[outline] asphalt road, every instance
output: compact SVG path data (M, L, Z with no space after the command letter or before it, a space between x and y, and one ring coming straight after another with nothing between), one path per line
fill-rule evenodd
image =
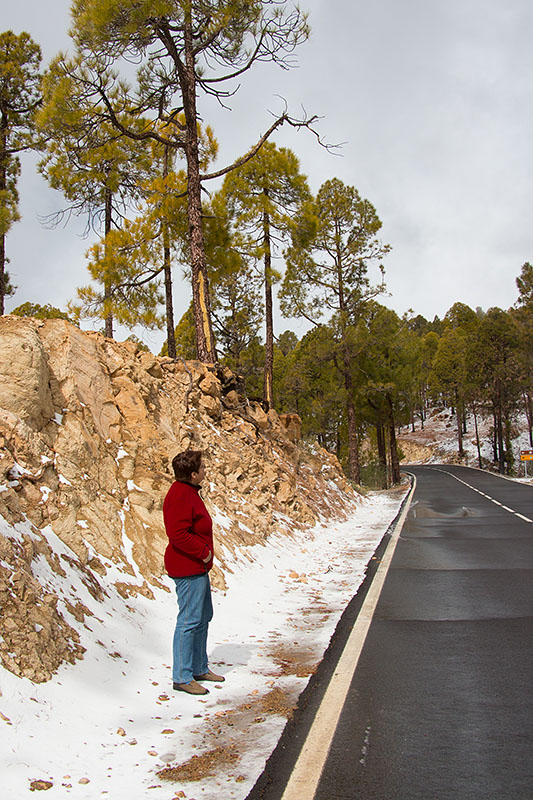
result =
M367 636L314 798L321 800L533 800L533 488L475 470L447 465L411 468L418 482ZM350 627L359 610L356 597L318 674L249 799L279 800L283 791L345 637L343 630Z

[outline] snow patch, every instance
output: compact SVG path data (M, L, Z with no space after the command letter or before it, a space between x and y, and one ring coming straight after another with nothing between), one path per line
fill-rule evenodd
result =
M42 503L47 501L52 491L50 487L46 486L41 486L40 489L42 495L42 499L40 502Z

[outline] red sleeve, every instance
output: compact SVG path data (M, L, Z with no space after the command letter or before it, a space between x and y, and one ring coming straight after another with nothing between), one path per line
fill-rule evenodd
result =
M192 533L194 508L192 503L183 498L170 495L164 505L164 512L165 528L171 544L179 550L201 560L205 559L210 552L206 544L202 542L200 538Z

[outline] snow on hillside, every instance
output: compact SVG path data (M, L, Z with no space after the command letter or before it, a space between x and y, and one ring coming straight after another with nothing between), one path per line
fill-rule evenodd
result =
M360 503L347 521L320 524L294 536L272 534L267 543L242 549L238 558L226 552L228 590L214 592L215 616L210 629L209 649L212 667L227 677L224 684L210 686L210 695L200 699L172 691L170 660L176 605L174 592L154 588L154 600L140 595L124 599L111 587L103 603L94 601L74 572L67 574L83 603L95 613L78 621L77 630L86 652L81 662L63 664L50 681L36 684L0 668L0 755L3 797L20 799L37 790L50 790L50 797L169 800L176 798L229 800L246 797L279 737L292 707L326 648L342 611L361 583L368 562L402 501L405 491L370 496ZM158 774L162 769L184 765L176 781L163 780ZM42 561L42 580L51 587L61 579ZM110 588L119 574L110 576Z

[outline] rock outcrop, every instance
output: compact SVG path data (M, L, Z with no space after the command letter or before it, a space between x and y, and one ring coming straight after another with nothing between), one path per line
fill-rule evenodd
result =
M298 443L298 420L282 421L274 410L266 413L259 403L250 403L239 391L238 381L228 370L209 368L201 363L158 358L129 342L119 343L92 332L84 332L62 320L41 321L7 316L0 318L0 661L6 669L36 681L47 680L62 662L84 657L77 624L94 614L94 604L112 589L125 599L138 592L150 597L153 587L162 587L163 552L167 541L162 521L161 503L173 479L169 465L174 453L189 447L204 451L208 477L202 493L215 521L218 547L214 584L222 588L230 554L237 549L266 540L274 530L295 536L299 527L312 525L319 517L344 516L357 500L335 457L316 446Z

